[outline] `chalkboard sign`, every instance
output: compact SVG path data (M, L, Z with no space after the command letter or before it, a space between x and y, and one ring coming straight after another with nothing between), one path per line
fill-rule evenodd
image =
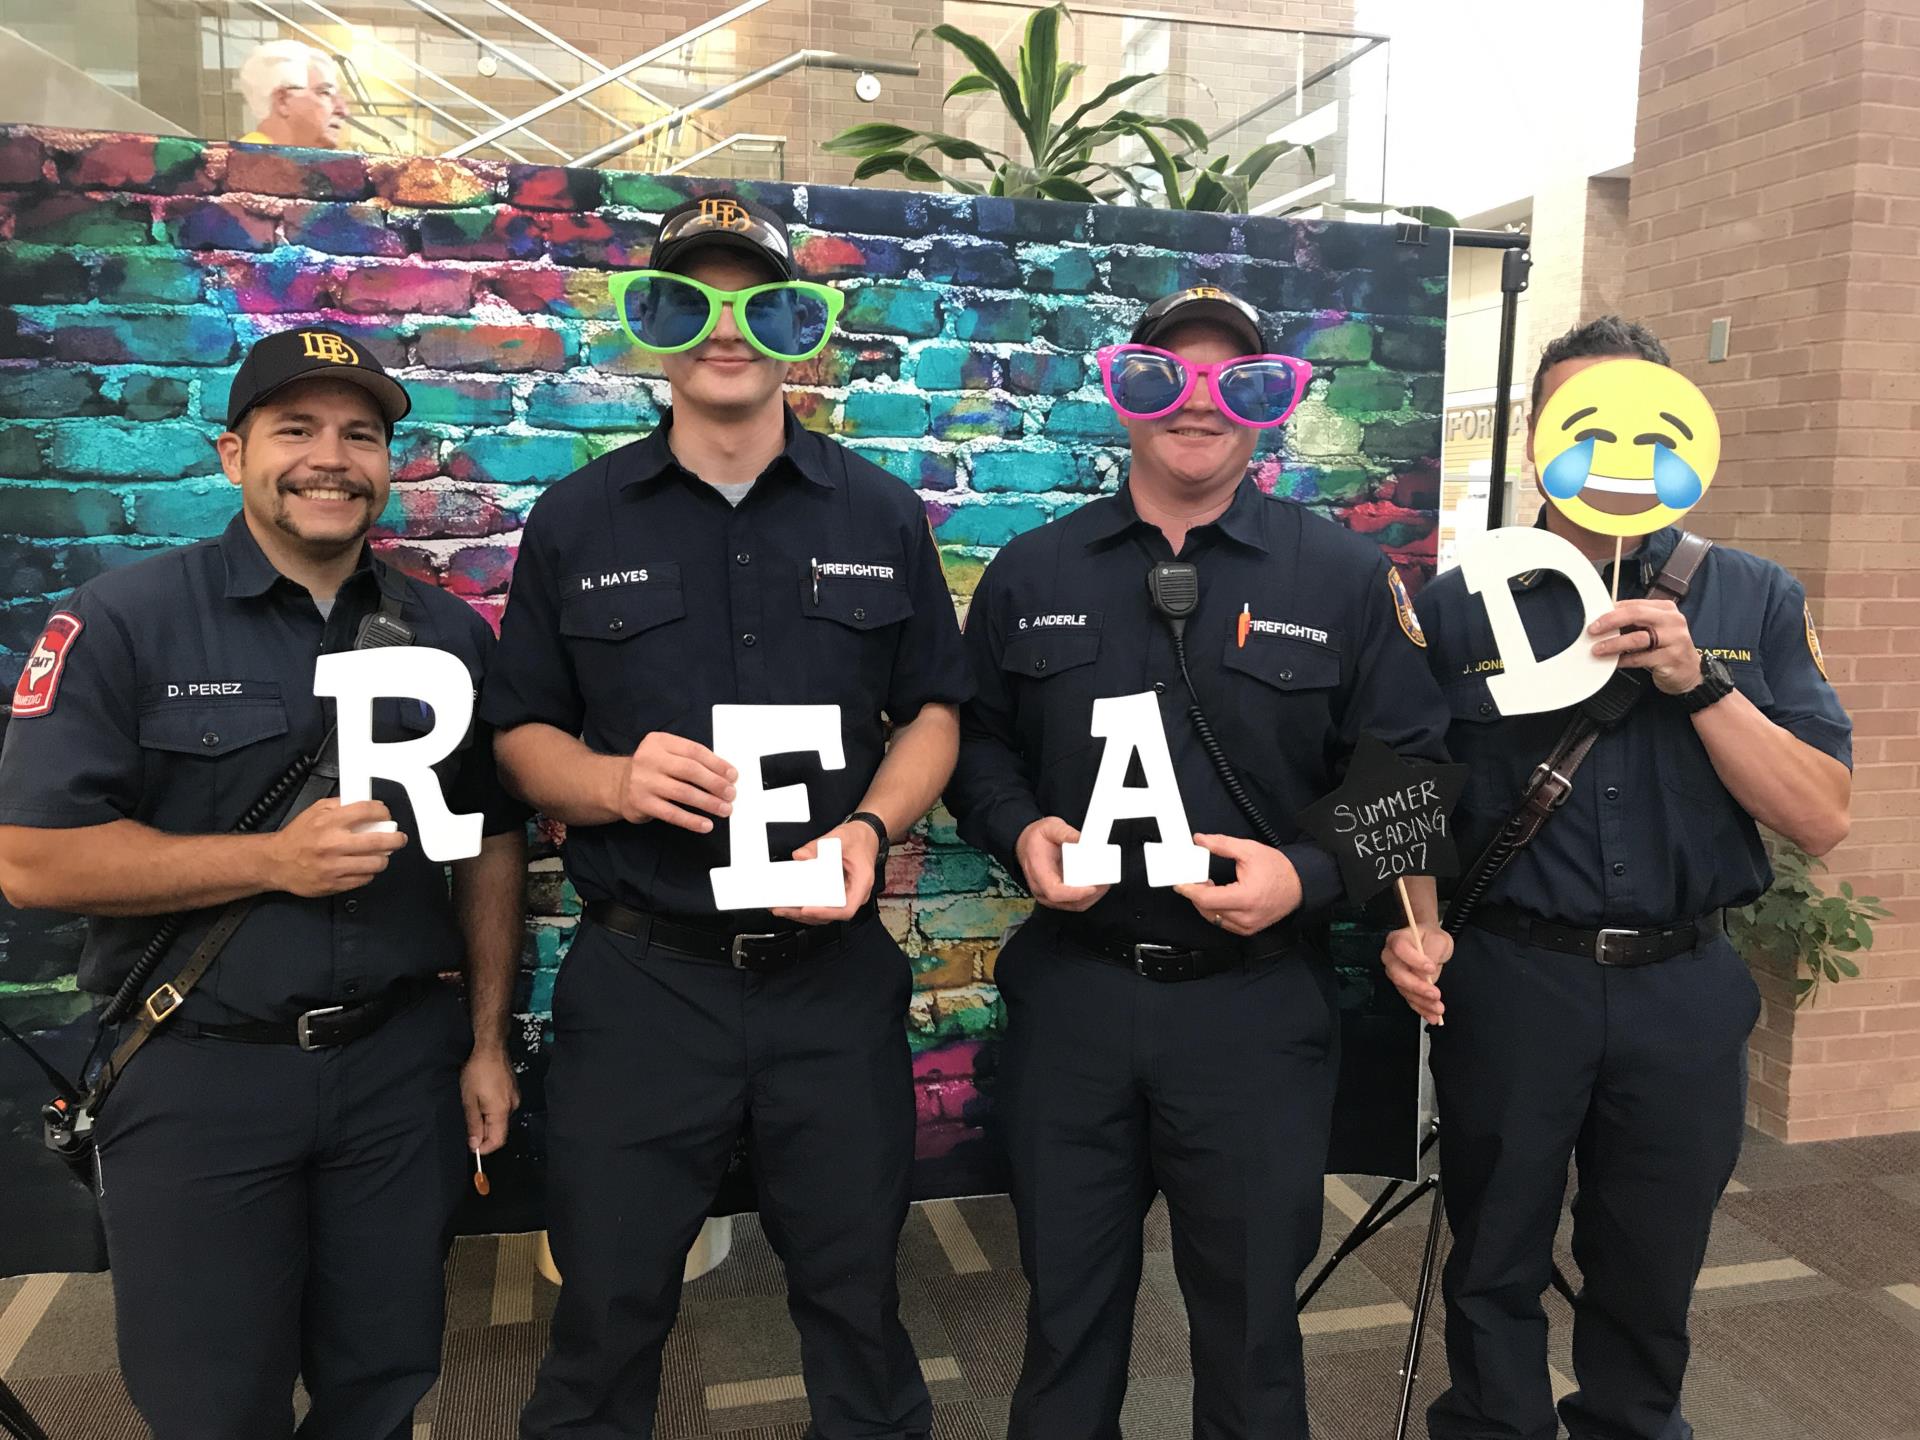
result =
M1361 736L1342 786L1301 813L1300 822L1307 832L1336 858L1349 899L1358 904L1396 882L1412 876L1450 877L1460 871L1450 816L1466 780L1467 766L1404 759L1377 737Z

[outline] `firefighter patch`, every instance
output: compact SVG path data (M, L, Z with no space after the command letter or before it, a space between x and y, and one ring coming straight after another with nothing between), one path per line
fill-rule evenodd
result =
M1803 605L1806 639L1811 656L1823 679L1831 680L1824 663L1824 657L1811 613L1810 602Z
M31 718L47 714L52 710L65 664L74 644L83 628L83 622L70 612L56 612L30 653L14 692L11 715L15 719Z
M1421 648L1426 648L1427 642L1409 593L1396 568L1388 567L1388 585L1396 610L1400 626L1407 638Z

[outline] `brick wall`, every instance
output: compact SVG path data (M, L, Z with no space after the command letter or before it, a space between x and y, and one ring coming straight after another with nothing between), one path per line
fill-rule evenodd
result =
M545 484L652 426L666 391L607 306L607 271L642 263L659 213L689 189L639 175L293 152L16 129L0 136L0 527L0 682L10 686L54 599L101 570L221 529L236 507L210 447L240 353L259 334L317 320L345 328L406 378L416 406L395 436L394 494L376 537L390 560L498 615L524 515ZM1222 282L1264 308L1281 348L1315 361L1317 377L1294 419L1256 455L1256 479L1375 538L1416 585L1432 563L1447 249L1396 245L1391 229L814 187L762 186L752 192L793 219L802 269L850 290L840 339L796 374L790 402L808 425L839 436L918 491L933 525L956 601L964 605L992 551L1009 537L1117 486L1125 440L1100 393L1089 352L1125 335L1146 300L1200 279ZM938 1163L974 1136L974 1057L998 1014L991 973L996 939L1024 903L939 811L892 859L884 915L920 972L910 1020L922 1097L922 1160ZM0 924L0 1015L42 1024L78 1012L71 976L73 928ZM518 1014L535 1069L548 998L576 907L550 860L539 866Z
M1633 193L1628 309L1649 321L1718 409L1725 438L1722 469L1698 522L1703 531L1779 559L1807 582L1831 674L1856 724L1853 836L1832 858L1831 886L1843 878L1894 907L1861 974L1796 1014L1784 977L1765 978L1766 1010L1754 1044L1752 1116L1765 1129L1798 1140L1920 1129L1920 666L1920 257L1920 12L1890 0L1647 0ZM1731 316L1732 353L1724 363L1705 364L1708 324Z

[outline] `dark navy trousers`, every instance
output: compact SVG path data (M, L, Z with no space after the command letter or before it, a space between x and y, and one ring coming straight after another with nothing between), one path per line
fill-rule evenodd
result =
M765 976L656 948L585 921L562 966L554 999L555 1044L548 1079L548 1213L551 1246L563 1278L549 1351L520 1422L524 1440L645 1440L653 1434L663 1347L678 1312L684 1263L743 1134L753 1163L762 1224L785 1269L816 1440L921 1440L931 1428L931 1404L899 1312L895 1251L907 1208L915 1110L905 1022L911 991L910 963L877 919L854 923L845 943Z
M1298 1280L1318 1248L1339 1039L1332 973L1324 960L1301 948L1202 979L1159 983L1063 943L1057 920L1042 910L1007 942L995 970L1008 1017L997 1106L1008 1139L1022 1263L1031 1288L1024 1362L1011 1407L1010 1440L1118 1440L1141 1267L1143 1221L1157 1192L1168 1197L1175 1268L1190 1321L1195 1440L1304 1440L1308 1432L1301 1337L1294 1302Z
M298 1376L312 1400L298 1433L304 1440L407 1440L415 1407L440 1372L445 1261L453 1213L467 1174L458 1075L472 1038L460 997L438 989L351 1045L318 1052L161 1032L135 1057L98 1117L99 1179L114 1291L120 1363L129 1392L157 1440L267 1440L294 1435L293 1390Z
M1733 1173L1744 1127L1747 1038L1759 1014L1758 991L1745 964L1723 936L1667 961L1634 968L1604 967L1587 958L1522 945L1467 926L1442 977L1447 1023L1431 1032L1431 1064L1438 1096L1445 1203L1454 1241L1444 1275L1450 1387L1429 1409L1433 1440L1552 1440L1557 1433L1543 1306L1570 1160L1578 1165L1572 1248L1580 1272L1572 1359L1578 1388L1558 1409L1573 1440L1687 1440L1693 1433L1679 1411L1689 1348L1687 1314L1719 1199Z

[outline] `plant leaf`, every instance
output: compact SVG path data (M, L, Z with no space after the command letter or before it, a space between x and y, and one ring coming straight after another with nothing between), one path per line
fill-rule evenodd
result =
M1004 63L988 43L976 35L949 24L943 24L932 28L930 33L959 51L998 92L1017 128L1024 132L1028 129L1028 119L1019 84Z
M1025 28L1025 37L1019 53L1019 77L1027 115L1025 127L1030 151L1036 164L1043 162L1049 148L1053 113L1057 104L1054 88L1058 75L1058 27L1065 5L1057 4L1031 12Z
M909 127L882 122L870 122L851 127L823 143L821 148L828 153L842 155L854 155L878 153L885 150L894 150L918 138L922 133Z
M1160 77L1150 73L1141 73L1122 77L1108 85L1092 98L1067 115L1061 122L1061 129L1069 129L1078 125L1101 105L1141 85Z
M852 176L855 181L865 180L878 175L895 172L903 172L912 157L903 151L890 151L867 157L859 163Z
M1037 185L1038 192L1044 197L1057 200L1091 203L1097 203L1099 197L1084 183L1056 174L1043 177Z
M1001 152L991 150L963 137L939 132L926 132L921 138L923 142L922 148L932 148L949 158L961 160L975 160L993 167L1009 158Z
M949 89L943 99L943 103L965 95L997 90L997 86L993 80L977 71L973 71L961 76Z

